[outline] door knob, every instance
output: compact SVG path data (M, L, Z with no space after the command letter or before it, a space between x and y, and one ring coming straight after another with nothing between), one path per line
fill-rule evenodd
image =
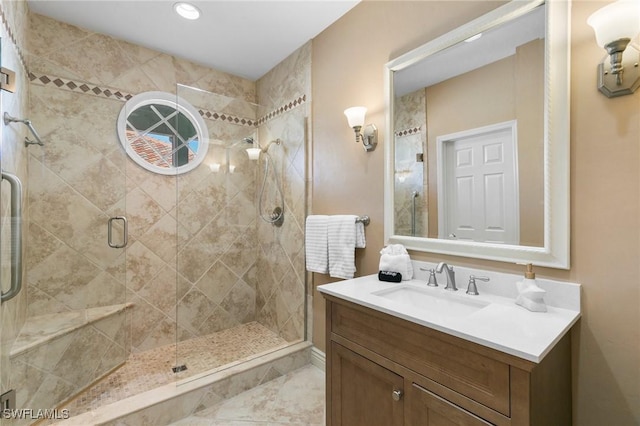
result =
M392 393L392 398L394 401L398 401L402 398L403 394L402 390L395 389Z

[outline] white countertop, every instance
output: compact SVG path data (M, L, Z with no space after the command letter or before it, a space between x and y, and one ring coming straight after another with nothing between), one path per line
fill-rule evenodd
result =
M466 295L463 287L455 293L455 297L467 298L471 301L488 302L489 305L464 317L448 317L435 314L426 310L382 297L371 293L395 288L402 285L414 286L425 292L441 293L446 292L443 285L436 288L426 286L425 280L414 280L392 283L379 281L377 274L319 286L318 290L322 293L382 312L473 342L534 362L539 363L552 348L579 319L581 311L552 306L548 306L548 312L531 312L515 304L514 299L483 291L477 296Z

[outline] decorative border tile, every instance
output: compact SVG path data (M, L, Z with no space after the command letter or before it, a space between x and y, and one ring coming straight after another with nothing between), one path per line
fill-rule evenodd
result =
M306 102L306 95L302 95L296 99L267 114L258 120L258 125L263 124L268 121L280 115L301 105Z
M102 88L93 84L84 82L77 82L72 80L54 76L41 75L37 75L32 72L29 72L29 80L33 83L43 86L53 85L61 89L69 91L93 95L95 96L124 101L131 99L134 95L117 89Z
M231 123L245 126L256 127L258 126L258 122L253 119L239 117L228 114L223 113L219 113L214 111L199 109L198 111L203 118L215 121L226 121Z
M396 137L400 137L410 135L421 133L421 128L419 127L415 127L411 128L398 131L394 133Z
M126 101L132 98L134 94L124 91L112 88L106 88L85 82L72 80L55 76L41 75L30 72L28 74L30 82L43 86L53 85L60 89L78 93L86 94L111 99ZM256 127L265 123L284 113L289 111L305 103L306 101L306 95L302 95L296 99L276 109L257 120L204 109L198 109L199 114L206 119L214 121L223 121L239 125L251 127Z

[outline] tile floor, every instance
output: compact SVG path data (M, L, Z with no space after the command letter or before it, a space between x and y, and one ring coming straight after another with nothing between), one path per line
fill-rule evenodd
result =
M171 424L171 426L323 426L325 422L325 385L324 372L312 365L308 365L291 373L268 382L208 408L198 412L191 416Z
M178 359L189 368L177 374L173 373L172 368L176 363L176 345L169 345L131 355L124 365L86 390L64 406L75 416L83 413L174 381L178 379L183 379L227 364L231 362L249 359L263 353L285 347L288 343L270 330L255 321L205 336L180 342L178 348Z

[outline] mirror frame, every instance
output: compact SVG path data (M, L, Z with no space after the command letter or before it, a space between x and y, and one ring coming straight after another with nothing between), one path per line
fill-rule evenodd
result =
M570 125L569 121L570 85L570 1L542 0L514 0L385 64L385 100L386 124L384 202L384 232L385 244L402 244L410 250L515 263L530 263L540 266L569 270L570 264ZM546 2L544 133L544 247L508 245L395 235L394 200L394 101L393 76L395 72L408 67L424 58L463 41L469 37L524 14Z

